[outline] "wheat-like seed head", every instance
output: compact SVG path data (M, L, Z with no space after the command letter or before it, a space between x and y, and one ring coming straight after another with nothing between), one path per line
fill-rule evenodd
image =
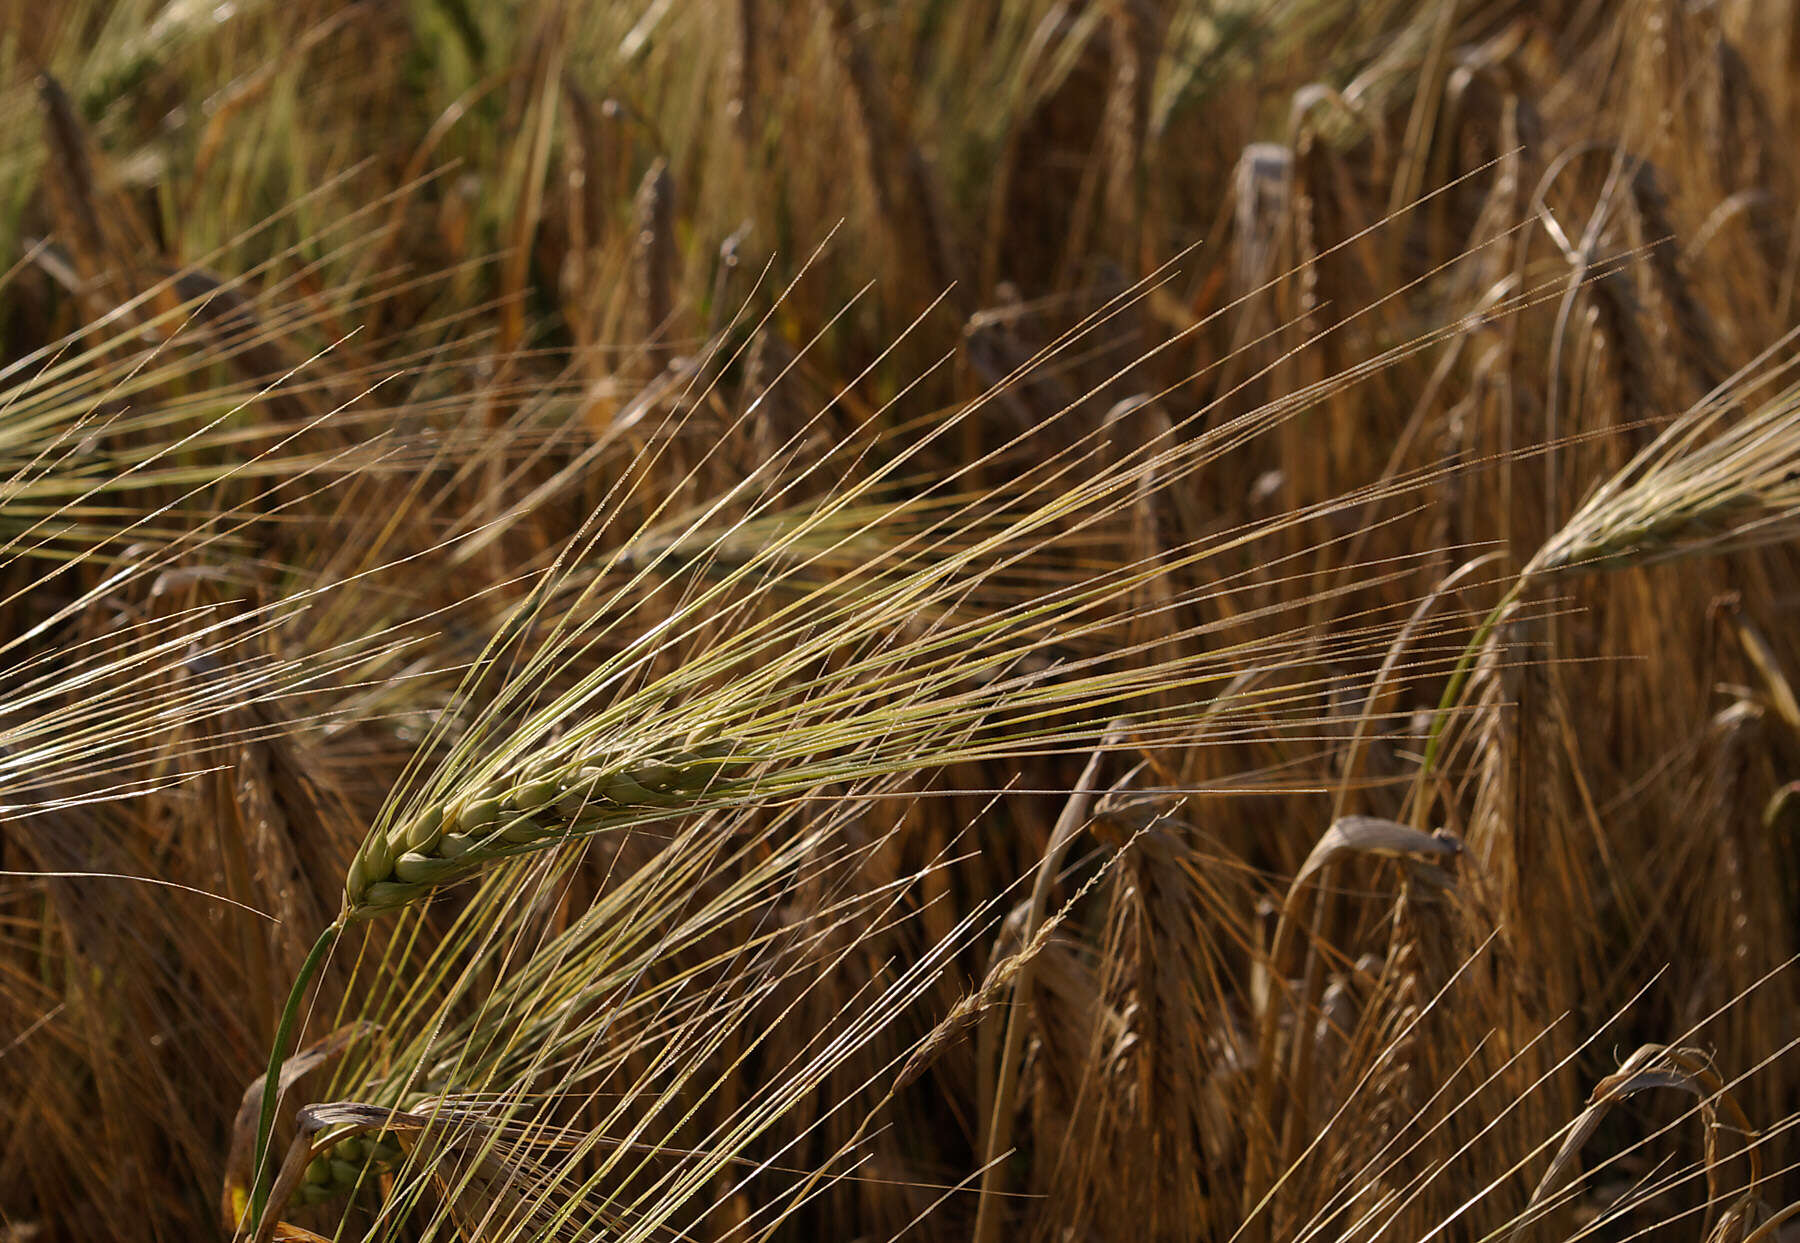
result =
M520 764L369 836L348 869L345 886L345 917L359 920L408 905L438 885L471 875L489 862L557 842L644 820L658 809L676 810L693 806L702 796L725 797L741 791L751 764L742 749L730 741L711 740L652 756L593 750Z
M1726 411L1721 405L1704 404L1680 418L1626 468L1600 488L1530 562L1526 576L1632 567L1765 545L1792 537L1800 528L1800 386L1789 387L1725 430L1715 431Z

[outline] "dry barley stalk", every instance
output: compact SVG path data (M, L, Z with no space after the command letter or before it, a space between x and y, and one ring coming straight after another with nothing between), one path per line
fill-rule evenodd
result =
M1759 1134L1704 1050L1648 1043L1623 1060L1619 1070L1597 1083L1583 1112L1569 1126L1556 1153L1506 1239L1515 1243L1535 1224L1568 1199L1566 1187L1577 1172L1577 1157L1610 1111L1626 1098L1656 1088L1675 1088L1698 1098L1689 1114L1704 1124L1703 1166L1707 1193L1708 1224L1722 1198L1719 1173L1726 1137L1735 1134L1741 1142L1741 1157L1749 1175L1744 1187L1753 1190L1762 1180ZM1711 1235L1704 1226L1700 1237Z
M678 259L674 235L674 183L666 158L658 158L643 178L633 202L634 231L631 254L633 293L639 311L638 336L644 350L644 370L647 379L663 369L669 353L666 343L674 310Z

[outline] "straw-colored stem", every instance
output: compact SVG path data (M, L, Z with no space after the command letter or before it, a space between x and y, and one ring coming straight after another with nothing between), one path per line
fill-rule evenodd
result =
M992 1243L1001 1228L997 1202L1004 1178L1001 1164L1011 1144L1011 1126L1017 1077L1024 1050L1027 1020L1035 974L1034 958L1022 961L1013 988L1014 1005L1005 1010L1006 1024L992 1101L984 1101L983 1130L984 1154L974 1235L975 1243ZM1103 756L1123 737L1124 722L1115 721L1090 757L1055 826L1038 869L1021 934L1021 945L1030 946L1045 916L1051 891L1065 854L1088 818Z

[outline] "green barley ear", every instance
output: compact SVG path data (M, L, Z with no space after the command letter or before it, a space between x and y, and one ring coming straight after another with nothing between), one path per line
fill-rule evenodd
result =
M432 802L386 829L371 834L350 865L345 884L343 920L358 921L403 908L439 885L471 877L490 862L666 815L681 814L742 796L750 790L751 756L731 742L713 741L690 748L668 749L631 758L603 749L580 750L551 759L516 763L445 800Z
M1791 384L1744 412L1741 405L1757 390L1793 368L1797 360L1789 357L1758 377L1748 367L1707 399L1682 414L1624 467L1598 487L1569 519L1539 548L1467 644L1436 709L1416 787L1421 792L1436 766L1448 724L1479 654L1499 626L1538 584L1590 572L1650 566L1693 557L1751 550L1800 536L1800 384Z
M535 757L514 758L468 783L464 789L370 833L347 870L342 911L312 947L285 1003L272 1046L270 1069L263 1082L251 1198L251 1229L260 1225L269 1190L260 1174L267 1155L279 1090L279 1059L291 1040L298 1010L311 980L348 925L402 909L440 885L468 878L490 863L612 829L719 805L750 791L751 758L737 744L715 739L628 757L621 751L582 746Z
M1537 554L1527 572L1534 576L1650 565L1689 557L1749 549L1792 538L1800 529L1800 384L1781 391L1721 428L1736 402L1724 398L1703 404L1676 421L1621 472L1599 489Z

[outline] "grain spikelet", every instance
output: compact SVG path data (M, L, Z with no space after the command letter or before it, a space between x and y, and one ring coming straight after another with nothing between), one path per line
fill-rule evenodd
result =
M1705 404L1675 422L1618 474L1601 486L1526 567L1525 578L1582 570L1614 569L1760 546L1791 537L1800 527L1800 388L1789 387L1730 422L1720 405Z

